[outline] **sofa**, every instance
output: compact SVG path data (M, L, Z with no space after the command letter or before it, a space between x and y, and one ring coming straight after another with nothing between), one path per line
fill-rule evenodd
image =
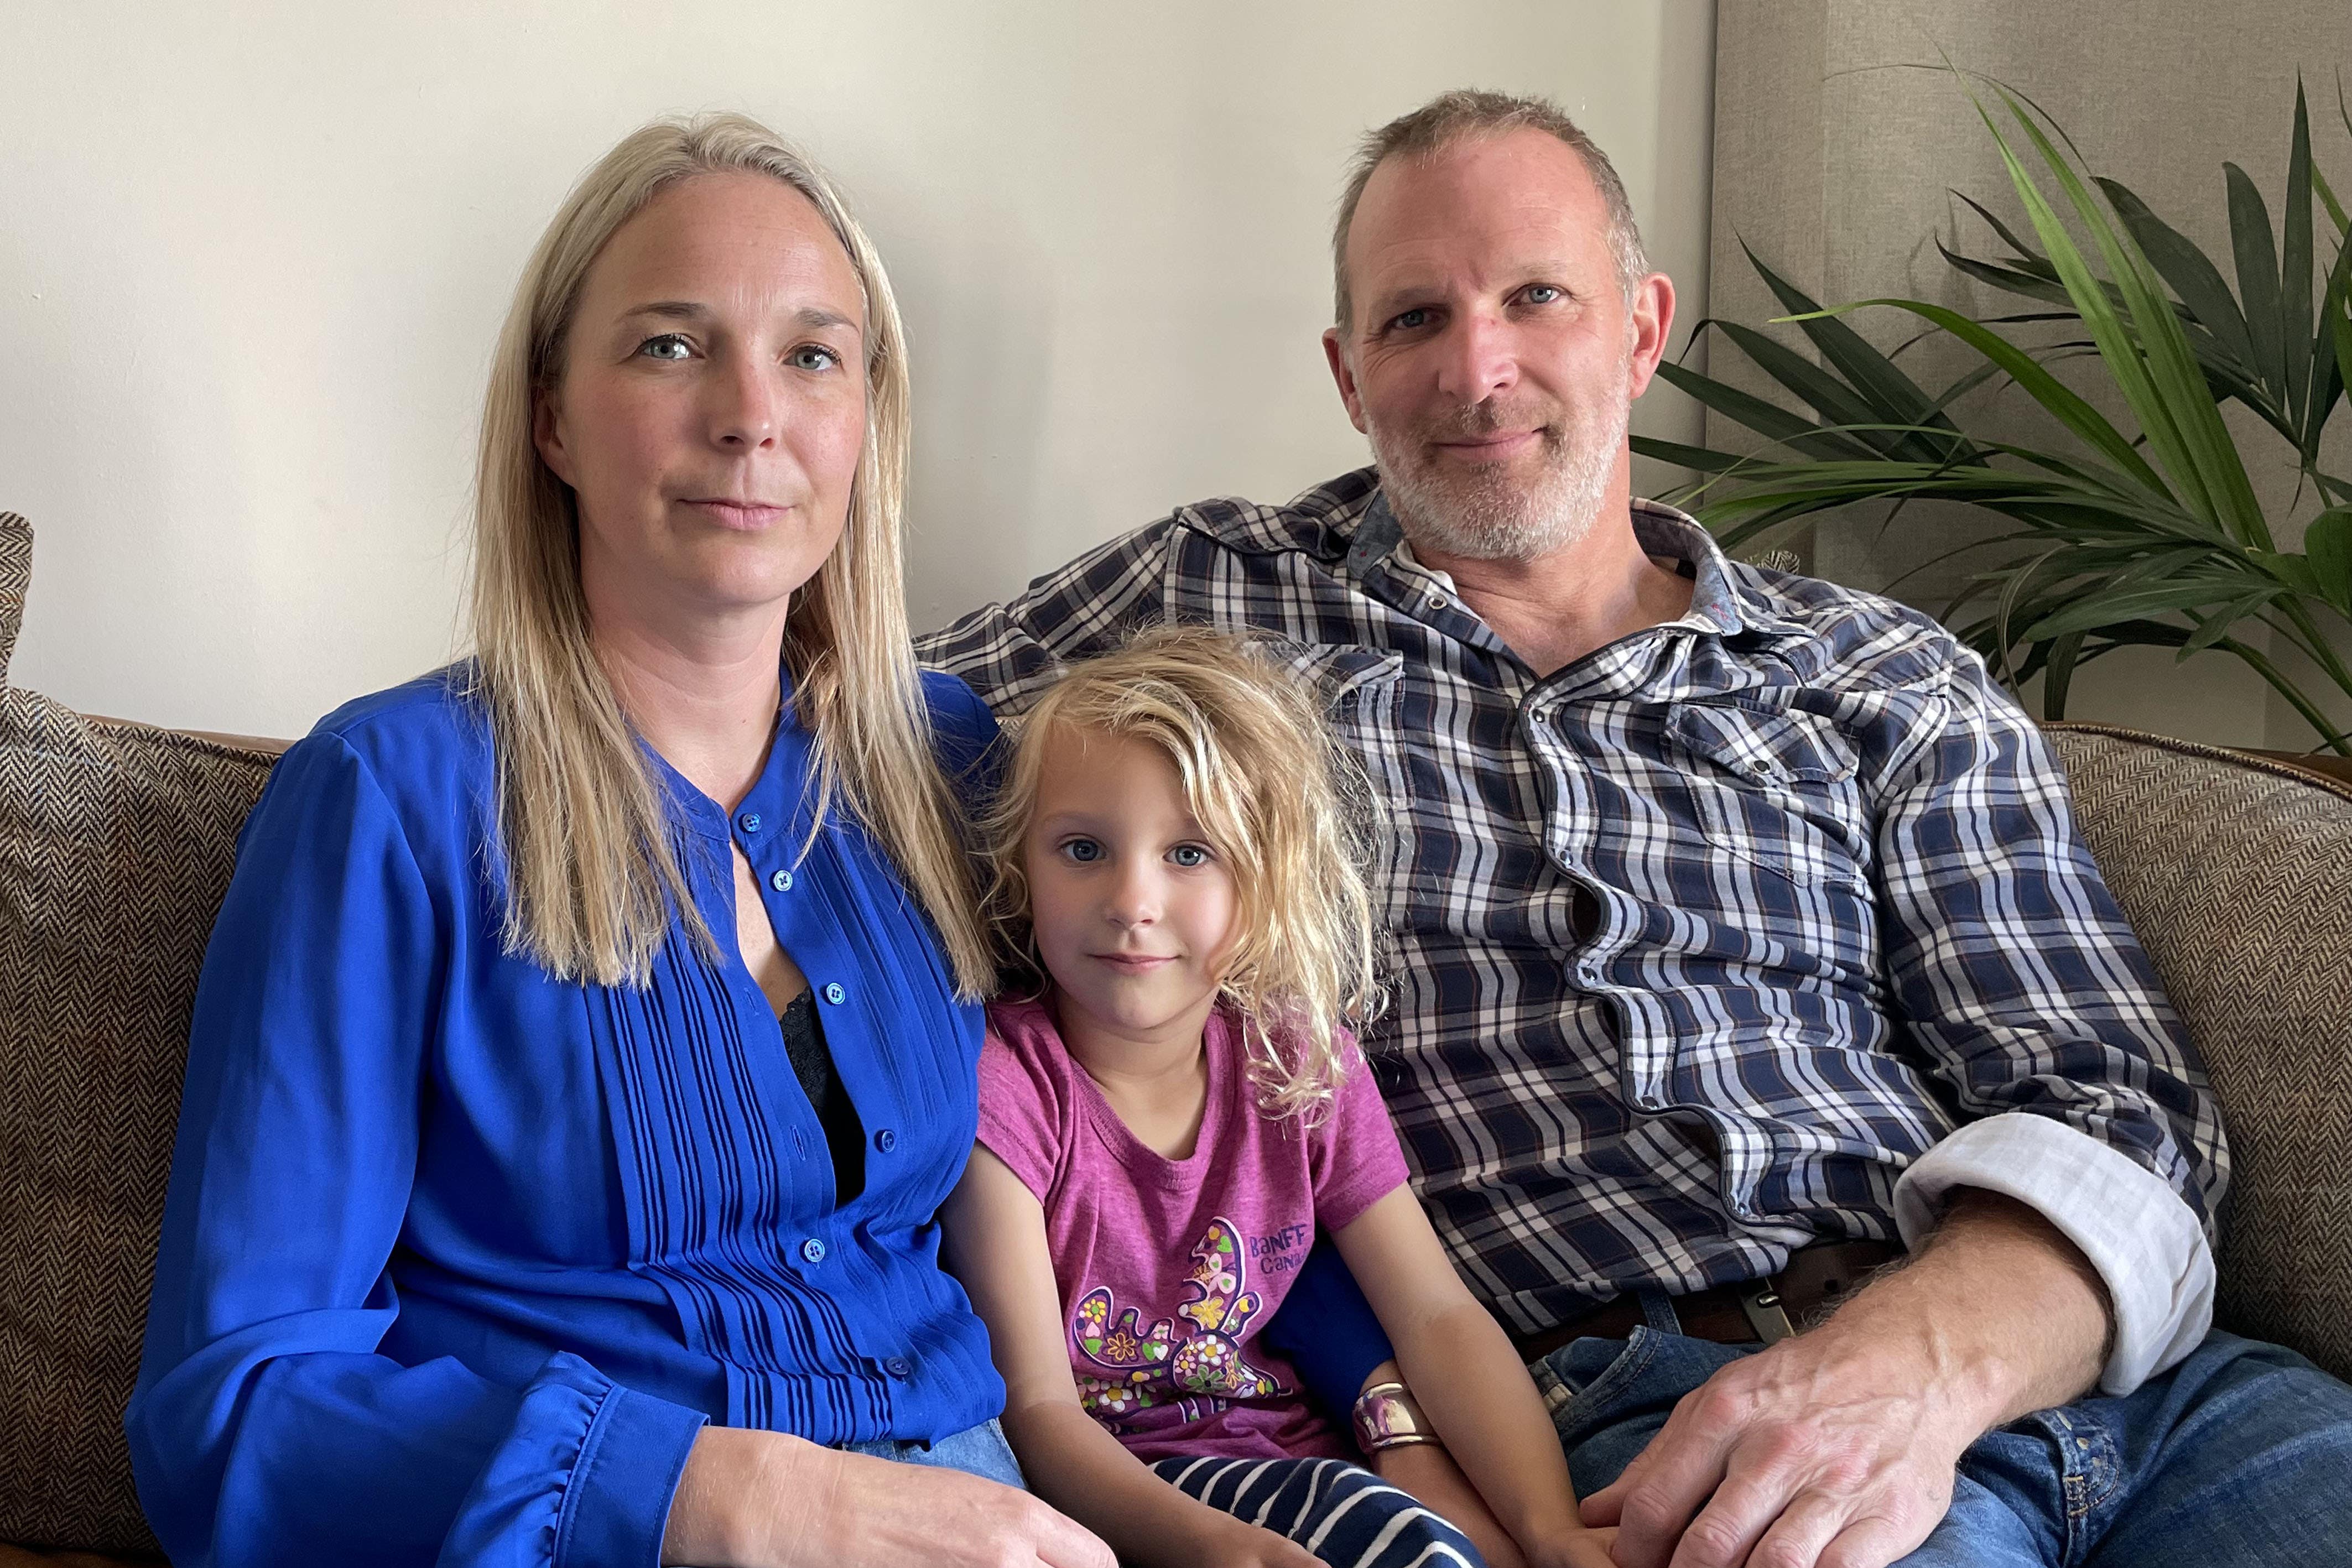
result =
M193 986L242 822L284 743L194 734L83 715L6 682L31 574L32 531L23 517L0 514L0 1568L152 1560L157 1549L137 1508L120 1419L133 1377L173 1135ZM2352 1376L2352 787L2288 763L2099 726L2051 727L2088 841L2203 1052L2228 1122L2238 1174L2221 1228L2220 1322L2290 1344L2340 1375Z

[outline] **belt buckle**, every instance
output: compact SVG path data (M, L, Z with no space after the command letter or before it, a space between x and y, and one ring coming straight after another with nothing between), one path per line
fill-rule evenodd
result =
M1738 1299L1744 1314L1759 1341L1767 1346L1794 1336L1795 1329L1783 1308L1777 1277L1769 1277L1738 1289Z

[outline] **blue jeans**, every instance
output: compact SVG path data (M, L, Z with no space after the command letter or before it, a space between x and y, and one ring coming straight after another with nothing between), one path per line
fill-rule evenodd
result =
M1012 1487L1026 1490L1025 1479L995 1417L929 1444L884 1438L841 1445L845 1451L916 1465L958 1469Z
M2125 1398L2093 1396L2026 1416L1982 1437L1962 1456L1949 1511L1924 1543L1901 1562L1905 1568L2341 1568L2352 1563L2352 1388L2286 1349L2216 1332L2183 1362ZM1554 1416L1580 1497L1612 1482L1664 1424L1677 1401L1725 1364L1754 1352L1638 1327L1629 1341L1581 1339L1555 1352L1535 1369Z

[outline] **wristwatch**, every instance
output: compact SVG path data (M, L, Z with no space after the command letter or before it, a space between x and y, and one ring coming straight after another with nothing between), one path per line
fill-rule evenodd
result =
M1439 1441L1408 1388L1399 1381L1380 1382L1363 1391L1353 1406L1353 1428L1360 1448L1368 1455L1387 1448L1413 1444L1435 1444Z

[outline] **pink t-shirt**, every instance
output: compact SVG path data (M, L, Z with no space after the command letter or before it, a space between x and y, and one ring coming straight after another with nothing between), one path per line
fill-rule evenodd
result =
M1260 1113L1233 1019L1220 1008L1206 1027L1207 1100L1192 1155L1171 1161L1139 1142L1064 1047L1044 1003L995 1002L980 1065L980 1138L1035 1195L1043 1207L1074 1374L1084 1406L1145 1461L1181 1455L1224 1458L1356 1457L1351 1441L1306 1399L1290 1363L1257 1343L1257 1332L1276 1312L1320 1225L1337 1231L1408 1178L1397 1138L1369 1071L1360 1066L1344 1079L1326 1116L1311 1129Z

